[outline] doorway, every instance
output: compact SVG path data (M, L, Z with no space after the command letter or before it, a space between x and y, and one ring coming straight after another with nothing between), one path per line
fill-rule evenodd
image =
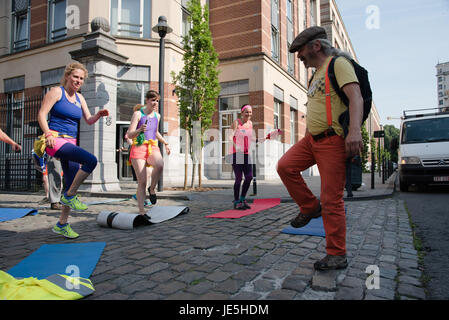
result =
M225 161L225 156L229 153L231 142L228 136L231 129L232 123L237 119L238 115L238 110L234 110L230 111L220 111L219 124L220 131L221 137L221 157L222 163L221 167L220 176L223 179L232 179L233 172L232 169L232 165Z
M116 144L117 156L117 170L118 170L117 174L119 180L133 180L132 167L128 163L130 147L132 147L128 143L124 138L127 131L129 127L129 123L124 124L117 124L116 133L117 131L117 140Z

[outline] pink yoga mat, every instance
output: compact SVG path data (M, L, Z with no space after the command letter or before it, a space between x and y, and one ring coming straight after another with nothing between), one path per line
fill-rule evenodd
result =
M280 198L274 198L272 199L255 199L253 203L248 205L250 205L252 209L242 210L228 210L206 216L206 218L239 218L253 214L262 210L265 210L276 206L280 204Z

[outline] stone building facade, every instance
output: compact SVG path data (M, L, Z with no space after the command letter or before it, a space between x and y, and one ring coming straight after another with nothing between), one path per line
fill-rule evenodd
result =
M15 101L44 94L49 88L58 84L65 66L76 59L83 62L89 70L89 77L82 91L92 113L103 107L111 110L111 117L103 119L91 127L81 123L80 145L99 157L99 165L83 187L92 190L113 190L119 188L119 181L132 179L131 169L126 166L127 152L117 152L123 145L123 137L129 125L133 105L144 102L144 94L149 89L159 90L159 35L151 30L161 16L166 16L173 32L167 35L165 43L164 102L164 135L171 145L172 154L164 157L164 185L178 185L183 183L185 151L184 142L185 136L179 128L179 111L170 73L181 71L183 64L182 36L188 31L186 0L8 0L0 2L0 100ZM205 140L203 176L207 179L224 179L232 177L231 167L223 161L229 146L226 130L239 115L240 106L247 103L253 105L253 121L255 132L260 136L276 128L282 129L284 134L279 140L262 143L257 149L257 178L262 179L278 179L275 167L279 157L304 135L308 79L310 74L293 54L288 53L288 48L295 36L305 28L312 25L322 25L329 30L334 44L355 54L334 0L251 0L243 1L223 0L205 1L201 4L209 4L210 24L214 46L219 55L220 83L222 89L217 101L217 110L213 117L213 125ZM9 133L26 142L19 130ZM373 124L380 118L373 107ZM319 174L313 168L303 174Z

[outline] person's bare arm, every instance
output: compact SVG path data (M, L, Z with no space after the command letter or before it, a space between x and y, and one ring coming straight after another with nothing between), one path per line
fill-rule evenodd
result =
M363 148L363 142L361 132L361 128L363 116L363 99L360 91L360 87L358 83L350 83L345 85L342 89L344 93L345 93L349 100L349 113L350 117L349 130L348 134L345 140L346 152L348 157L351 157L360 154Z

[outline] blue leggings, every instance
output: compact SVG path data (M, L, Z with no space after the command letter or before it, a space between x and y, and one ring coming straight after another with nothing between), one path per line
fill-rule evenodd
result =
M62 168L64 175L65 188L64 191L65 192L69 189L79 169L80 169L87 173L91 173L95 168L97 164L97 158L92 154L77 146L70 143L66 143L55 153L54 157L59 158L61 163Z

